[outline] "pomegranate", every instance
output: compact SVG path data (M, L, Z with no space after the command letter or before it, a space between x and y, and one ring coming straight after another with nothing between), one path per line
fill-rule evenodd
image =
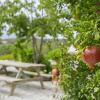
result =
M59 76L59 70L57 68L53 68L52 71L52 76Z
M51 75L52 73L52 81L58 81L59 79L59 70L57 68L53 68L52 71Z
M95 64L99 62L100 62L100 46L92 45L87 47L83 50L83 51L81 56L84 63L85 62L91 70L92 69L93 69Z

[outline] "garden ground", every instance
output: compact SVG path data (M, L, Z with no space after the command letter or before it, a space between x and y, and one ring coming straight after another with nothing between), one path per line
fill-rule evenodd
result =
M52 92L54 91L53 88L54 90L52 83L53 82L44 82L45 88L46 89L41 89L40 84L41 83L34 81L36 82L31 82L23 84L24 85L17 86L17 87L13 96L8 96L9 92L9 87L7 86L1 86L0 84L0 100L59 100L62 96L63 94L61 90L59 88L58 93L57 91L55 98L53 98L53 95L56 93Z

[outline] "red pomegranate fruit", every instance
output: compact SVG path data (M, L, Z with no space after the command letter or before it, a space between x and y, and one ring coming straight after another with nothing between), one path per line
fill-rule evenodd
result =
M59 70L57 68L53 68L52 71L52 76L59 76Z
M87 46L83 51L81 56L84 63L85 62L91 70L92 69L93 69L95 64L99 62L100 62L100 46L92 45L91 46Z
M51 75L52 73L52 81L58 81L59 79L59 74L60 74L58 69L57 68L53 68L52 71Z

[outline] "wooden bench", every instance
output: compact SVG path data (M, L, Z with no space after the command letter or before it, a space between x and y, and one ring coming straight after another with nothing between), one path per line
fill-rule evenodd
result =
M8 76L4 76L0 75L0 81L3 81L11 86L10 96L11 95L13 95L15 89L17 84L22 83L33 81L35 80L36 81L40 81L41 87L44 88L43 81L40 71L41 67L46 66L44 64L40 64L26 63L22 62L8 61L0 60L0 64L2 67L0 71L3 71L1 70L5 71L5 74L8 75L7 67L10 67L11 66L17 69L18 71L17 70L17 75L14 77ZM25 73L23 72L29 68L32 68L36 71L37 75L36 73L35 77L31 78L20 79L20 74Z
M0 81L3 81L4 82L11 87L10 94L8 95L13 95L14 91L16 87L16 82L22 81L20 80L22 79L18 79L11 77L5 76L1 75L3 76L0 75Z
M17 85L20 84L21 84L35 80L33 81L40 81L40 79L41 77L36 76L32 78L23 79L17 78L12 77L8 76L1 75L0 77L0 81L2 81L6 83L6 84L10 86L11 90L10 88L10 92L9 95L13 95L14 93L14 91Z

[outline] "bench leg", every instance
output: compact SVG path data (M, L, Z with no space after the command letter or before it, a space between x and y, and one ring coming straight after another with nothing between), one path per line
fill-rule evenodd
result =
M37 73L40 79L41 88L44 89L43 79L41 75L40 74L40 68L39 70L38 68Z
M8 75L8 71L7 70L5 65L4 70L6 74L7 75Z
M13 84L12 82L11 87L10 94L8 95L12 96L14 93L15 87L16 89L16 84Z
M22 73L22 68L19 68L19 70L16 76L16 78L19 78L21 73Z
M40 75L40 80L41 88L44 89L43 79Z
M8 70L7 72L6 66L2 66L0 69L0 72L4 71L5 74L8 75Z

